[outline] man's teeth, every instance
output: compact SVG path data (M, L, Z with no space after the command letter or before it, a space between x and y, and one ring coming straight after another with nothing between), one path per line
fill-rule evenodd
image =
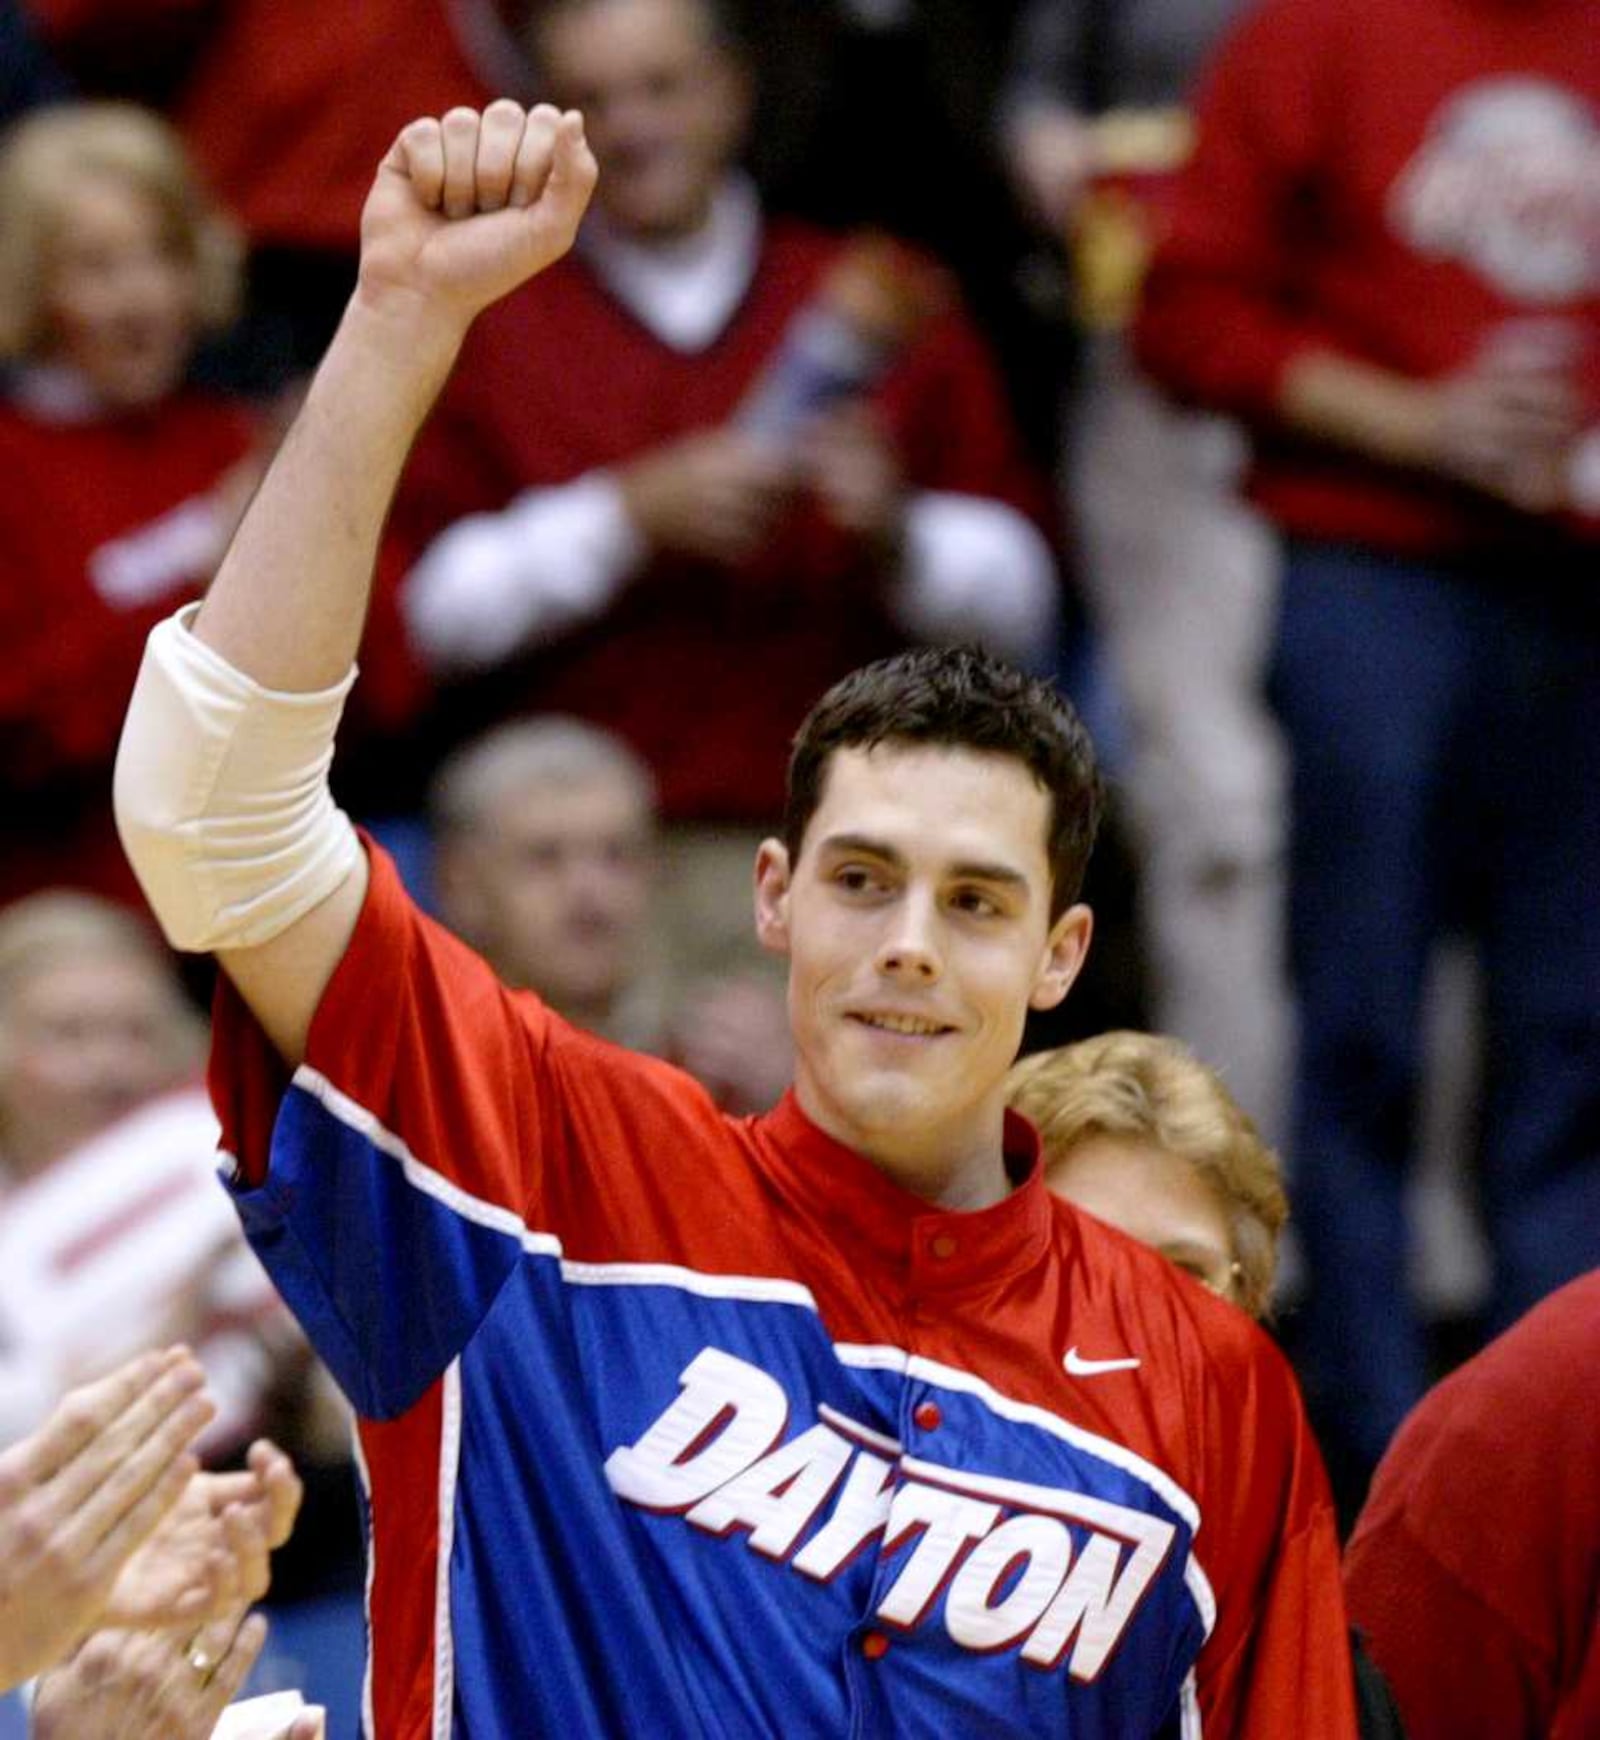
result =
M868 1015L861 1018L866 1024L899 1034L911 1036L927 1036L945 1031L943 1024L915 1017L894 1015Z

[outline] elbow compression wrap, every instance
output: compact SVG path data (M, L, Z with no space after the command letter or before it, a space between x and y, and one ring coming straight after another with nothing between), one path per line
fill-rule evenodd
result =
M334 687L311 694L266 690L189 631L197 604L156 626L149 638L119 746L114 783L115 813L124 848L167 938L175 948L197 952L249 948L272 940L330 895L359 862L361 845L348 818L334 803L328 783L335 733L355 669Z

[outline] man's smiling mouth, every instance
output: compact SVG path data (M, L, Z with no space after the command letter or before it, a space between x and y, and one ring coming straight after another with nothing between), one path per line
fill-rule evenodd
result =
M905 1037L931 1038L954 1032L954 1027L928 1017L886 1012L852 1012L848 1019L867 1027Z

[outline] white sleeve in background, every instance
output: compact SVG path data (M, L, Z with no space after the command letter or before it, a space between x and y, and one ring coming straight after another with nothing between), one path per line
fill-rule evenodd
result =
M613 476L597 470L566 485L525 491L499 512L467 516L448 528L432 543L407 578L401 598L410 639L430 670L448 674L486 668L602 612L645 552L645 544L628 515L619 485Z
M889 605L897 626L917 641L946 642L971 639L1028 670L1048 669L1055 661L1058 624L1058 570L1048 543L1028 518L1008 505L980 497L948 492L923 492L912 497L908 510L902 576Z
M307 1705L299 1691L283 1691L264 1694L235 1702L222 1711L210 1740L279 1740L293 1722L311 1716L318 1718L317 1734L325 1734L326 1709L319 1705Z

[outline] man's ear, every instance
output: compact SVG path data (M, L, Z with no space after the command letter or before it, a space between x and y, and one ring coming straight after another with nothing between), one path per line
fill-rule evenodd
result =
M1054 924L1029 998L1030 1006L1037 1010L1049 1010L1060 1004L1078 975L1089 949L1093 928L1093 915L1089 906L1077 904L1070 907Z
M767 951L786 956L789 951L789 923L788 916L791 870L787 848L776 838L768 838L759 846L755 866L755 915L758 940Z

